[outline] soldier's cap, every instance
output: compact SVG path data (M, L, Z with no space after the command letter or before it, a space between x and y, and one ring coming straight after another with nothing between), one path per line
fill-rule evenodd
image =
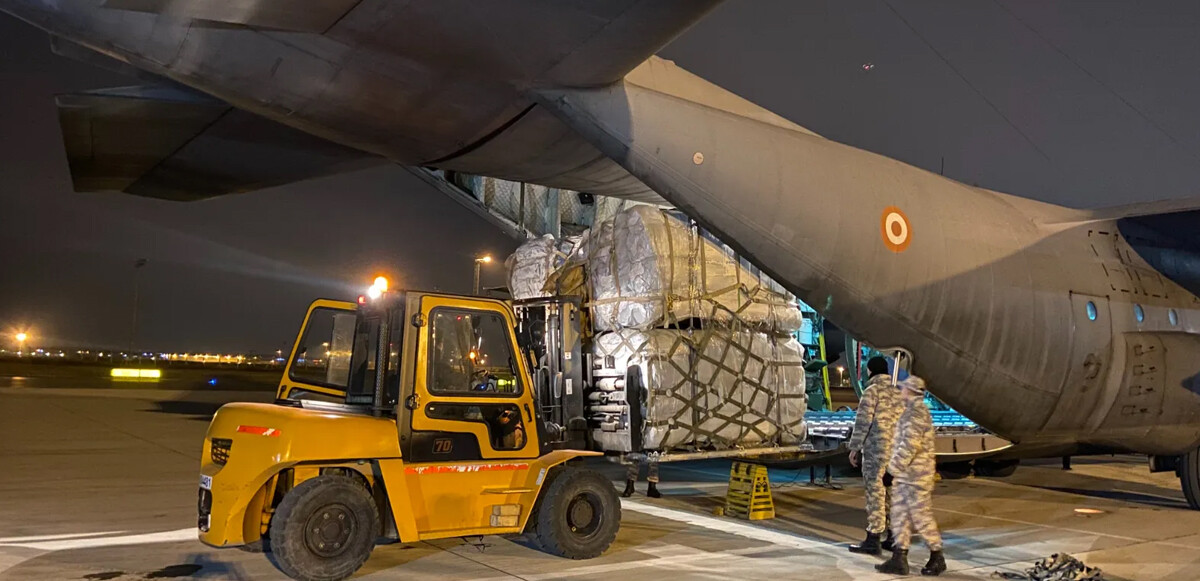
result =
M899 385L900 388L909 390L922 395L926 390L926 384L924 380L914 375L910 375L909 377L902 381Z

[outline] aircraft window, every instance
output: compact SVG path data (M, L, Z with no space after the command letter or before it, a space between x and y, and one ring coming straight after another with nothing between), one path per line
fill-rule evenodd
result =
M1145 319L1145 315L1143 307L1138 304L1134 304L1134 311L1135 317L1138 323L1142 323Z
M1089 320L1094 321L1098 318L1098 313L1096 305L1092 301L1088 301L1086 305L1086 309L1087 315Z
M1169 318L1169 321L1172 326L1178 326L1178 315L1175 309L1170 309L1168 314Z
M431 393L452 395L511 396L521 393L508 325L500 313L449 309L434 309L431 317L428 367L429 365L428 386Z

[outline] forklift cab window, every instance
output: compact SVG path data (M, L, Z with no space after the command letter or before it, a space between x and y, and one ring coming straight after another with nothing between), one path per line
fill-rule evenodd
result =
M355 323L355 314L333 309L319 308L313 311L307 322L303 337L297 346L290 367L289 376L293 381L341 390L346 388L349 377L351 346Z
M403 331L404 309L399 308L388 311L387 315L365 316L359 319L354 335L353 355L349 365L349 385L347 391L346 404L373 404L380 364L386 368L383 383L384 392L381 402L384 408L394 407L398 397L400 378L400 354ZM381 323L385 316L389 318L390 322L386 333ZM380 348L385 350L381 357Z
M448 309L434 309L431 315L428 388L432 394L466 396L515 396L521 393L522 386L517 382L517 370L507 322L499 313Z
M349 366L350 378L346 401L349 404L372 404L375 386L378 358L378 345L380 330L380 319L375 317L361 319L356 328L354 336L353 355Z

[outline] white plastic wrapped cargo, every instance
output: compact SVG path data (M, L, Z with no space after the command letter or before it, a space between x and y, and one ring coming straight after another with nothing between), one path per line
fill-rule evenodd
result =
M645 450L668 450L691 446L721 449L758 446L771 443L794 444L802 439L805 402L801 347L793 340L776 338L760 333L711 328L697 331L662 330L642 331L628 329L599 335L594 345L595 360L622 373L631 365L641 365L648 394L643 441ZM596 438L607 450L631 451L628 432L618 437L611 434ZM628 396L621 393L620 401L625 401Z
M774 368L774 378L778 383L779 402L781 413L781 424L784 430L780 438L781 443L787 445L801 443L806 437L806 428L803 422L804 415L807 410L806 379L804 368L804 347L794 338L789 336L780 338L771 337L774 349L771 363Z
M595 361L604 368L624 372L633 365L640 366L647 395L645 404L646 412L643 445L645 449L667 449L688 443L692 437L690 408L695 400L694 394L695 384L691 379L691 351L684 331L655 329L647 331L625 330L599 335L592 344ZM603 445L608 440L607 449L625 452L632 451L627 434L617 440L597 438ZM621 400L629 400L626 394Z
M791 338L777 338L761 333L708 331L693 335L700 341L696 346L695 378L708 412L697 426L697 436L711 438L710 443L719 447L749 446L777 440L783 444L796 444L803 435L803 417L806 402L800 345Z
M574 241L569 239L558 241L552 236L548 234L541 237L526 241L506 260L509 288L514 300L529 299L550 296L543 290L550 275L563 264Z
M798 329L803 321L799 311L783 294L772 291L756 276L739 264L737 259L722 246L698 235L684 222L650 206L637 206L619 212L610 223L603 224L592 248L588 272L596 325L601 331L627 328L646 329L665 326L692 318L729 322L736 319L772 332L787 333Z

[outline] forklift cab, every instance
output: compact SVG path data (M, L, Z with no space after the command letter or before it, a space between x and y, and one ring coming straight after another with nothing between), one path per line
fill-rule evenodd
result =
M380 536L406 542L465 536L532 534L541 550L572 559L597 557L613 543L620 521L619 500L610 480L599 473L567 461L600 453L571 448L563 433L537 405L527 352L519 343L514 313L507 303L492 299L417 292L387 292L377 286L356 302L318 300L311 305L286 364L274 404L232 403L221 407L210 424L202 452L199 505L200 540L214 547L245 546L273 551L272 562L293 579L344 579L363 565Z
M277 400L320 409L339 404L352 411L396 419L402 456L410 462L535 458L540 455L538 422L534 412L534 393L525 378L530 376L514 331L516 324L511 310L503 301L412 292L381 292L377 298L363 297L356 303L322 300L312 303L278 389Z

